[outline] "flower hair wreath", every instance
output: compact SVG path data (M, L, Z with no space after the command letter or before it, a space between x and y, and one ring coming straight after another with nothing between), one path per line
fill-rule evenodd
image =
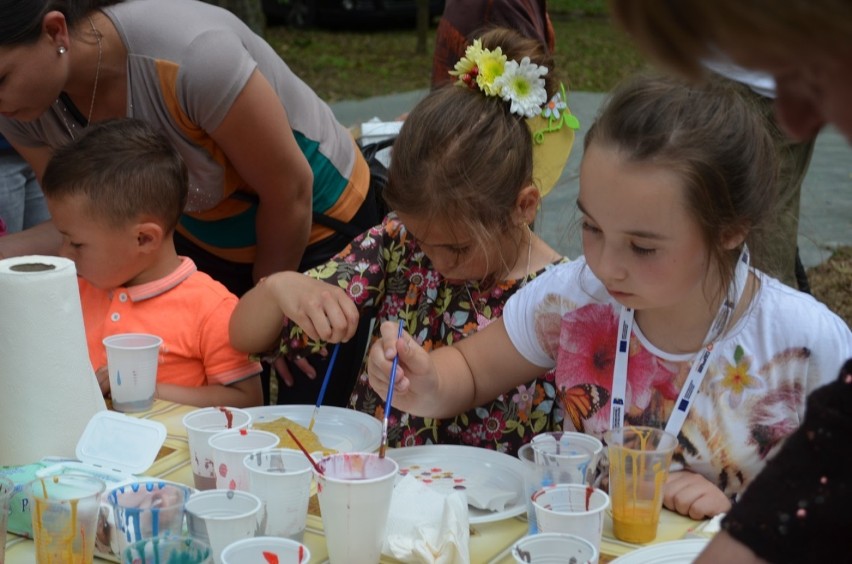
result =
M481 40L477 39L467 48L464 56L456 64L454 69L448 73L458 79L456 85L479 90L488 97L498 96L510 104L510 112L528 118L544 118L545 126L539 130L533 129L533 139L537 145L543 142L545 133L559 131L564 125L575 130L579 128L579 120L568 111L566 91L563 84L550 100L547 99L544 76L549 72L546 67L532 63L529 57L523 57L520 62L509 60L500 47L491 50L482 47Z

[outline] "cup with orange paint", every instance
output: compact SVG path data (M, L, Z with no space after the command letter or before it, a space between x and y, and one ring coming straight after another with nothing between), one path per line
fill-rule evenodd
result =
M609 492L612 510L613 532L616 538L629 543L646 543L655 540L662 506L663 488L668 476L669 468L677 441L675 436L661 429L639 426L629 426L609 430L604 436L609 458Z
M71 564L84 564L93 562L96 526L100 509L100 498L106 487L104 481L91 476L80 474L63 474L35 479L27 485L32 511L32 523L36 554L36 563L41 564L56 563Z

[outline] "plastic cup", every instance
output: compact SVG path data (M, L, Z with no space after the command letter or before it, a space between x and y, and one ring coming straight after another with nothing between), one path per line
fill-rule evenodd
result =
M560 484L544 488L536 492L532 497L540 533L565 533L578 536L588 541L599 551L603 529L605 512L610 506L609 496L601 490L580 484Z
M655 539L662 505L663 486L667 479L673 452L677 444L677 437L663 430L649 427L623 427L608 431L604 436L609 456L609 493L612 504L613 532L617 539L633 543L646 543Z
M375 453L341 453L324 457L318 464L323 473L314 470L322 519L330 563L356 562L366 564L379 562L395 480L398 473L398 465L392 458L381 458Z
M242 461L248 454L255 454L275 448L281 440L277 435L270 432L249 428L242 429L222 431L210 437L208 443L212 451L216 480L216 489L236 489L248 491L249 487L248 476L248 470Z
M196 410L185 415L182 421L186 429L195 488L201 490L210 490L216 488L216 481L212 450L209 445L209 438L223 430L245 428L251 423L252 419L249 413L241 409L221 407L211 407Z
M53 563L78 564L93 562L96 528L100 507L100 498L106 487L103 481L95 477L79 474L64 474L38 478L28 483L27 490L31 503L33 535L37 562L41 564Z
M266 510L266 522L262 534L277 537L286 537L301 542L304 536L313 474L311 464L301 451L286 449L273 449L257 454L250 454L244 457L244 464L249 474L249 491L259 497L264 503Z
M514 544L511 552L515 562L522 563L547 564L564 564L573 561L579 564L589 563L593 564L598 561L599 552L593 545L583 538L574 535L558 533L543 533L524 537Z
M569 432L554 432L536 435L530 443L523 445L518 451L518 457L525 466L524 481L529 534L534 534L539 531L532 499L532 495L541 488L560 483L587 484L592 481L603 451L603 444L596 438L581 433Z
M208 544L200 540L189 537L171 536L164 536L138 541L125 548L121 554L123 564L165 564L169 563L192 564L213 564L212 551Z
M237 564L277 562L281 564L287 563L306 564L310 561L311 554L308 548L299 542L294 540L268 536L241 540L228 545L223 551L221 557L222 564Z
M10 511L10 505L12 497L16 494L14 481L4 477L0 477L0 564L5 563L5 549L8 518Z
M112 406L118 412L136 412L148 410L152 406L155 392L159 350L163 340L158 336L139 333L127 333L109 336L102 340L106 349Z
M259 528L259 520L261 516L262 502L258 497L248 492L237 490L212 490L194 493L186 503L187 527L191 536L210 544L214 563L221 564L220 556L225 547L238 540L255 537Z
M126 548L137 542L162 535L180 536L183 532L185 504L192 492L189 487L160 481L143 481L116 487L109 492L107 498L113 510L116 533L118 540L119 554L123 554Z

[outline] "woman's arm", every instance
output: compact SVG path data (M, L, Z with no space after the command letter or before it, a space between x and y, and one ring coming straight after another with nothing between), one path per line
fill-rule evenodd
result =
M258 194L259 202L256 220L257 252L254 267L255 280L278 271L297 269L308 241L312 220L312 172L293 135L286 112L278 96L264 76L256 69L220 124L211 135L227 156L242 178Z
M61 243L61 236L50 220L20 232L6 235L0 238L0 259L18 256L38 254L45 255L56 255L59 251ZM47 163L51 157L52 151L46 147L23 147L12 143L13 147L27 162L33 170L40 182Z

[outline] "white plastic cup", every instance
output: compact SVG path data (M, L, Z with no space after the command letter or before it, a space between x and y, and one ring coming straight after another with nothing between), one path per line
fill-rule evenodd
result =
M271 450L245 456L243 462L249 473L249 491L259 497L264 502L266 510L266 523L262 534L274 537L286 537L302 543L305 529L313 475L312 466L304 454L297 450L276 448Z
M605 512L610 506L609 496L599 489L588 490L589 486L577 484L560 484L544 488L536 492L532 497L540 533L564 533L578 536L588 541L599 551L603 529Z
M594 564L598 562L599 552L593 545L583 538L574 535L555 533L542 533L524 537L520 539L513 545L512 552L515 562L520 563L549 564L564 564L574 558L577 564Z
M264 563L272 561L270 555L277 557L276 561L282 564L286 563L307 564L310 560L311 554L309 550L304 544L294 540L268 536L241 540L228 545L221 554L221 564L230 564Z
M216 488L216 481L212 450L209 445L209 438L218 433L225 430L246 428L253 421L251 415L246 411L240 409L227 407L211 407L195 410L184 416L182 423L186 429L195 488L199 490L210 490Z
M186 503L187 528L191 536L210 545L215 563L220 564L222 551L230 544L242 539L255 537L259 530L262 502L258 497L248 492L237 490L211 490L194 493Z
M255 454L275 448L281 440L277 434L252 428L242 428L242 429L222 431L210 437L207 442L211 448L215 472L217 489L237 489L245 491L249 490L248 471L242 460L249 454Z
M136 412L148 410L152 406L155 392L159 350L163 342L161 338L154 335L138 333L127 333L109 336L102 340L106 349L112 406L118 412Z
M325 457L318 462L322 474L314 470L323 525L330 563L337 564L352 562L355 557L360 564L379 563L395 479L399 469L395 460L372 453L340 453Z

